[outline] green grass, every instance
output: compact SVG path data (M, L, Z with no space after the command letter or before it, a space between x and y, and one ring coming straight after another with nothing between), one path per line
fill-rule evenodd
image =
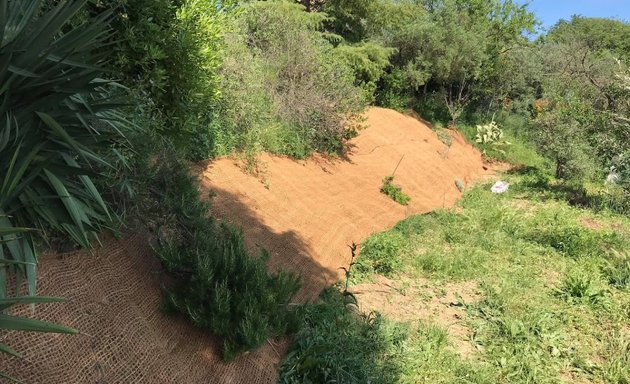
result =
M512 186L506 194L496 195L489 191L490 184L484 184L467 191L457 210L441 210L425 215L411 217L397 224L392 230L374 235L363 243L367 245L358 261L359 265L392 265L397 269L387 275L407 279L427 278L437 281L475 281L483 295L480 299L466 305L474 343L480 351L474 360L484 369L473 371L481 376L463 382L546 383L584 381L589 382L626 383L630 382L630 267L630 220L609 210L597 210L576 206L565 199L566 195L549 188L550 178L539 186L540 178L522 174L505 176ZM400 364L410 377L451 377L454 364L464 367L471 362L450 355L450 364L423 364L408 356ZM420 344L411 343L407 355L413 356ZM458 382L456 378L443 382Z
M475 125L462 124L457 127L464 135L469 143L471 143L479 149L487 159L499 161L517 165L523 165L535 167L539 169L550 169L550 164L546 159L536 152L532 145L523 137L514 133L510 127L504 127L504 141L507 143L498 145L478 143L474 141L477 133Z
M281 365L280 383L389 383L397 381L400 376L400 370L397 364L397 356L402 353L403 344L407 338L407 330L406 326L389 322L376 313L365 314L358 312L352 304L348 304L340 292L333 287L322 293L320 302L299 308L303 322L302 327L296 336L296 340Z
M465 310L464 323L470 330L473 353L464 357L457 353L448 330L449 324L433 323L423 320L402 323L393 318L363 314L329 298L305 309L307 314L290 353L282 366L281 382L466 383L630 383L630 206L626 196L614 187L586 183L574 184L562 183L550 176L550 164L507 127L506 138L511 144L498 146L476 144L488 158L517 164L516 168L501 177L510 183L509 192L502 194L491 194L491 182L468 188L457 208L408 217L389 231L374 234L362 243L361 251L350 277L351 283L371 281L376 274L407 283L422 282L420 286L463 283L477 285L479 296L461 303ZM476 130L463 125L462 130L467 137L476 134ZM400 289L389 294L409 295ZM417 300L424 300L420 290ZM347 375L340 379L339 371Z
M328 291L320 302L302 309L302 327L290 352L282 365L281 383L365 382L382 383L556 383L560 382L629 383L630 377L630 219L609 210L595 210L570 203L564 192L548 187L556 181L537 173L505 175L511 186L507 193L498 195L489 191L490 183L474 187L467 192L456 209L409 217L388 231L375 234L364 241L351 281L357 282L378 274L410 282L428 279L431 285L446 282L475 282L480 296L463 304L474 350L472 356L461 357L452 346L447 324L418 321L404 323L377 315L359 313L354 305L346 305L340 294Z
M376 313L361 313L340 294L334 287L323 292L319 302L301 308L303 324L291 348L282 363L279 383L316 383L375 384L398 383L496 383L496 376L488 364L462 360L450 347L447 331L439 326L423 323L412 325L389 320Z

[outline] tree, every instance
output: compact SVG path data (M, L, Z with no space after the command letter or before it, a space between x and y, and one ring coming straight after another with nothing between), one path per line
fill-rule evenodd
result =
M377 0L338 0L334 1L328 1L323 4L322 10L329 15L332 19L327 22L327 28L333 32L341 36L347 41L351 43L356 43L362 41L366 36L367 25L367 20L373 11L373 7Z
M609 52L615 57L622 60L626 60L630 58L630 24L626 22L618 20L602 18L590 18L578 16L573 16L570 21L562 20L552 27L546 37L547 42L562 43L568 43L579 41L587 47L589 51L596 52Z
M397 49L397 54L392 57L393 72L403 72L411 86L409 90L417 100L426 97L428 92L436 92L440 94L454 124L471 100L483 98L496 93L495 89L500 87L498 72L504 55L515 46L524 43L523 31L531 31L535 24L534 16L526 7L510 0L501 1L463 0L429 0L423 1L380 2L368 29L372 38Z
M624 56L625 42L617 42L615 38L621 38L628 30L629 25L617 21L574 17L571 22L561 21L539 42L538 52L544 69L540 79L543 96L551 102L550 108L543 117L535 119L539 125L535 135L544 137L543 141L562 142L564 153L562 163L582 163L584 168L587 162L594 169L607 170L618 161L628 149L628 130L624 119L627 113L629 95L623 85L624 73L627 69L624 62L618 58ZM550 131L550 121L562 127L571 126L572 134L568 135L559 128ZM538 141L543 152L548 152L549 146ZM611 27L610 37L603 29ZM549 121L548 116L558 117Z

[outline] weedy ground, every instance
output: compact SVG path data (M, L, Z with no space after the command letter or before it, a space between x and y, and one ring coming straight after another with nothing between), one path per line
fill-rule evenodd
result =
M403 364L400 382L494 382L517 383L588 382L630 383L630 221L627 217L604 210L599 212L574 206L564 199L564 194L552 193L554 182L539 172L528 169L506 177L512 186L507 193L499 195L490 193L490 185L480 185L466 193L457 210L444 210L409 218L387 232L376 234L365 242L363 258L359 257L359 280L371 279L378 272L396 280L412 282L422 279L449 284L458 282L475 283L479 297L463 304L467 312L463 320L470 329L470 341L478 352L466 357L449 356L458 364L444 364L438 356L444 352L436 346L431 353L426 351L426 335L410 343L408 353L429 353L423 363ZM448 330L438 323L416 325L414 333L435 335L440 329L444 346L449 344ZM421 301L422 289L415 291Z
M387 298L381 302L358 297L363 311L378 310L384 315L368 318L340 305L334 313L345 321L312 313L309 324L299 335L290 359L302 359L302 372L311 372L322 367L318 350L324 340L337 342L353 357L352 364L344 365L343 352L325 357L329 364L313 382L335 382L334 372L344 372L344 382L425 383L630 383L630 218L610 211L579 207L557 188L556 182L537 169L526 168L503 177L512 184L508 193L497 195L490 192L491 183L475 186L466 193L456 209L438 211L405 219L389 231L375 234L364 242L351 280L356 284L382 283L384 277L395 284L378 294ZM456 345L463 334L436 316L412 316L418 305L430 305L435 295L458 297L444 306L457 306L458 330L464 327L469 331L463 333L471 347L465 353ZM474 294L458 295L458 287L473 287ZM385 377L373 367L386 367L391 374ZM371 376L353 376L353 372L362 372ZM439 286L454 292L440 292ZM321 324L333 324L323 330ZM302 382L310 382L303 375Z

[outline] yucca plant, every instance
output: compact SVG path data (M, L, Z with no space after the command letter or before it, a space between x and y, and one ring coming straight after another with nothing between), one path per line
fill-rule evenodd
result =
M119 104L110 96L115 84L101 78L107 54L106 43L111 36L108 24L109 12L77 27L71 27L69 23L85 4L87 0L53 2L37 0L0 0L0 226L7 228L27 227L38 228L39 232L26 232L21 236L0 234L4 242L0 246L3 258L9 261L0 267L0 298L7 297L7 271L16 273L16 294L21 296L20 287L26 277L28 296L36 294L36 270L37 256L34 239L35 234L44 236L51 231L68 237L83 247L89 247L99 231L110 222L111 218L106 205L91 178L108 165L104 155L116 140L123 139L118 127L123 120L116 110Z

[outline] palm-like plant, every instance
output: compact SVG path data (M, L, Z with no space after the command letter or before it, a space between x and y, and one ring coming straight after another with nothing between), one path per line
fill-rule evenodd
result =
M44 8L43 0L0 0L0 227L8 228L27 227L40 229L39 234L52 230L66 235L83 247L89 247L96 235L111 219L106 205L90 177L98 174L97 169L108 166L103 155L122 135L117 126L123 119L116 111L117 103L108 92L114 84L101 78L107 53L105 47L111 38L107 13L73 29L68 24L88 0L60 1L55 6ZM3 258L10 262L0 264L0 299L7 297L7 271L16 273L18 297L24 278L27 283L28 296L36 294L36 266L37 261L33 232L25 232L20 235L0 233L0 249Z
M115 110L117 105L106 90L111 83L100 78L106 53L103 48L110 37L106 13L77 28L69 28L69 22L87 1L61 1L51 8L43 8L42 0L0 0L0 329L44 332L77 333L74 329L10 314L6 312L14 305L61 301L57 298L35 297L37 261L34 236L52 230L63 233L84 247L89 247L96 234L110 219L107 207L91 179L98 167L108 166L102 155L122 135L116 127L122 119ZM7 297L9 272L15 273L15 296ZM17 352L0 342L0 352L18 356ZM26 278L28 296L20 295ZM7 374L0 371L0 377L14 379Z

